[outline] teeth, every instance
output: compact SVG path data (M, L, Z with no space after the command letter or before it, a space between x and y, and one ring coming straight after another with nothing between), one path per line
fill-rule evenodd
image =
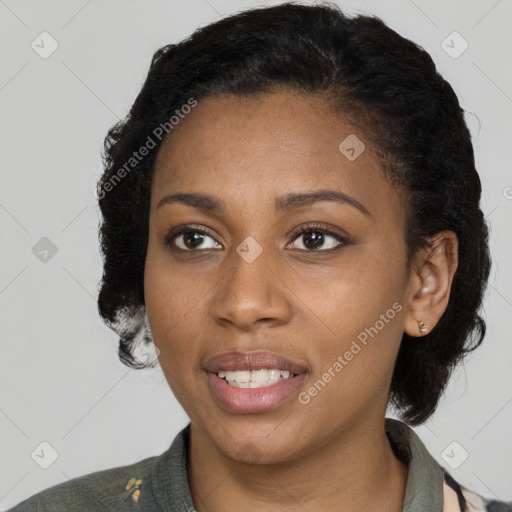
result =
M243 388L258 388L270 386L281 380L291 378L296 375L287 370L271 369L262 368L262 369L250 371L245 370L235 371L218 371L218 377L225 379L228 383L234 387Z
M225 376L226 380L230 381L234 381L235 380L239 383L248 383L251 379L251 372L249 371L226 371L226 375Z
M271 369L268 371L269 375L269 379L275 382L279 381L280 380L281 372L277 369Z
M250 379L252 383L264 383L268 381L269 381L269 371L266 369L262 369L258 370L254 370L251 372Z

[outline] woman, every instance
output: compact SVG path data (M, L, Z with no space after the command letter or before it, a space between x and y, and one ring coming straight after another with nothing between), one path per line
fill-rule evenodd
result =
M346 17L335 5L303 6L290 3L243 12L202 28L180 44L165 46L155 53L146 81L127 118L112 128L105 141L105 171L98 185L104 274L98 303L101 316L120 336L120 357L131 367L143 367L134 354L149 340L153 340L165 378L191 420L161 456L76 478L35 495L11 510L127 510L218 511L231 510L300 511L511 511L512 504L485 498L459 484L431 455L409 425L420 425L433 414L454 366L482 342L486 326L479 312L490 269L488 230L479 205L481 189L468 130L457 97L426 52L371 16ZM384 417L389 403L404 421Z

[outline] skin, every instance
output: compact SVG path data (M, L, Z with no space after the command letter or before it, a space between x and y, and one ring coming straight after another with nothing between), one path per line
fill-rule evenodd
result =
M158 154L152 186L149 237L145 271L145 297L148 319L166 380L191 420L191 458L188 472L193 500L198 511L242 510L291 511L402 511L408 468L396 458L385 432L384 421L393 369L403 332L420 337L418 319L431 331L445 310L457 264L457 238L451 230L438 233L432 249L419 252L409 273L406 268L405 207L401 194L384 177L369 139L340 116L334 117L321 97L284 92L243 98L227 94L204 99L169 133ZM210 358L227 351L273 351L307 367L307 377L301 388L276 409L256 414L228 412L214 401L203 365ZM307 405L299 402L298 393L306 390L328 370L365 328L372 326L396 301L403 307ZM332 189L353 197L368 210L369 216L351 205L325 201L287 212L274 210L274 199L287 193ZM211 213L178 203L156 206L163 197L176 192L205 192L225 202L225 213ZM341 244L327 233L318 250L310 236L294 234L309 222L318 222L350 239L338 252L321 252ZM187 245L183 235L174 240L175 249L163 242L170 229L187 224L209 231L202 241ZM366 144L365 152L350 162L337 147L351 133ZM249 264L235 250L250 235L264 251Z

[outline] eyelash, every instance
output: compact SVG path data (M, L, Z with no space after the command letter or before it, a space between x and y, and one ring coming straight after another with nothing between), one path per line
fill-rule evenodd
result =
M299 231L293 233L293 237L292 241L297 239L299 236L315 232L319 232L323 234L331 236L339 242L341 243L335 247L327 250L317 249L313 249L309 250L305 249L299 249L299 251L313 253L331 254L339 250L350 243L350 240L345 236L331 230L320 224L313 223L302 227ZM189 233L197 233L209 236L215 240L215 238L208 232L203 229L196 228L190 224L173 230L165 236L163 244L170 247L173 250L192 253L197 252L202 252L206 250L219 250L217 249L184 249L174 246L173 242L178 236Z

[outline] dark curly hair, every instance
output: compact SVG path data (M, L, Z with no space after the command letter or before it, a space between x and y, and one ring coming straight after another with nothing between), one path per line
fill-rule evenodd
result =
M96 188L101 211L100 240L104 268L98 300L99 313L107 325L120 335L119 356L126 365L135 368L147 367L133 356L137 339L150 340L144 325L144 266L147 247L151 184L155 159L164 137L192 103L216 94L250 95L288 90L321 96L331 103L333 115L341 114L364 132L377 150L384 174L402 192L408 212L405 233L408 268L417 251L430 245L428 237L442 230L453 230L459 239L459 265L454 277L448 305L437 326L420 341L404 333L395 365L389 396L390 404L396 408L402 420L414 425L424 422L433 414L455 366L482 342L487 325L479 313L491 266L488 244L488 228L480 207L481 183L475 167L471 137L454 90L439 74L431 57L421 47L396 33L377 17L367 15L347 16L332 2L313 5L290 3L244 11L197 29L191 36L176 44L169 44L155 51L145 82L128 115L110 129L103 145L104 172Z

